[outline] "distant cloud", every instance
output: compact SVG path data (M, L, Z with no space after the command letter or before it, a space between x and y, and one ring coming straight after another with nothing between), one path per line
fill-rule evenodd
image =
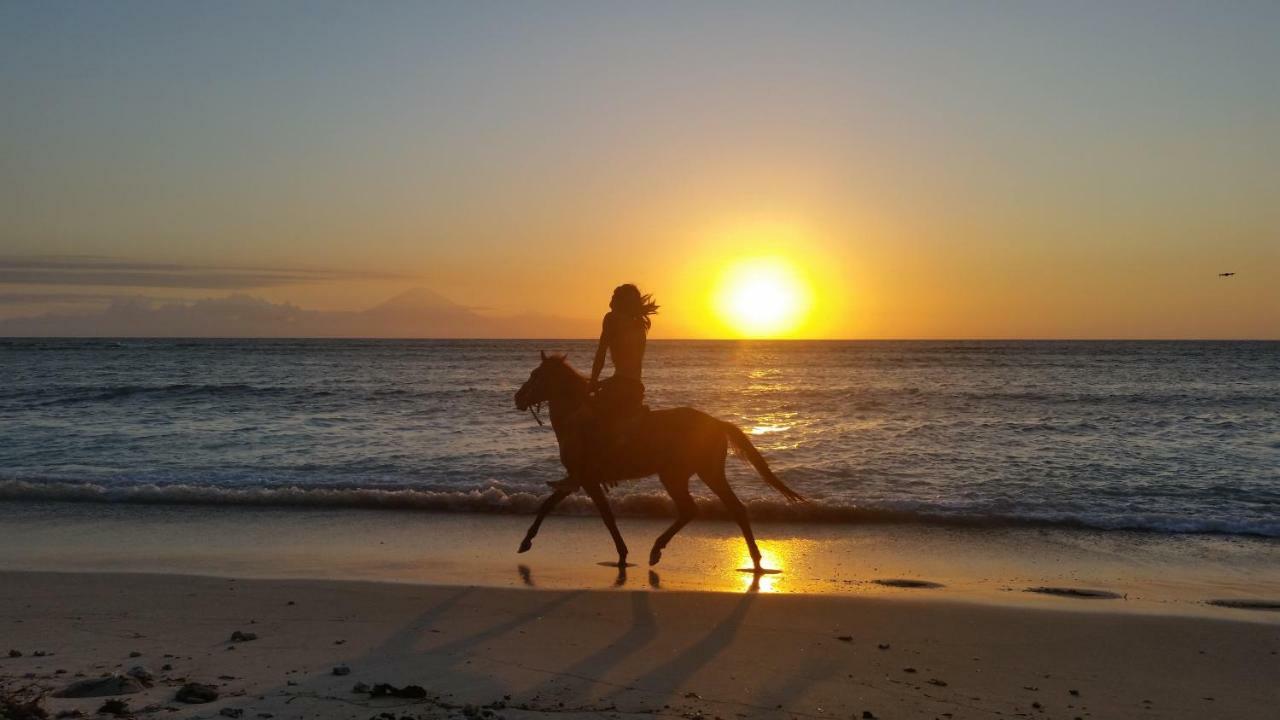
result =
M244 290L294 284L324 283L336 281L406 279L404 274L295 268L231 267L195 264L138 262L91 256L27 256L23 257L0 257L0 284L21 285L210 289L217 290Z
M0 292L0 305L55 304L98 304L123 299L130 296L119 294L87 293L59 293L51 292L47 293L29 292Z
M423 288L409 291L363 312L307 310L289 303L275 303L241 294L189 302L155 301L140 297L114 297L105 309L89 312L50 312L35 316L0 321L0 336L17 337L371 337L404 338L566 338L591 336L595 326L589 321L537 315L497 316L479 313Z

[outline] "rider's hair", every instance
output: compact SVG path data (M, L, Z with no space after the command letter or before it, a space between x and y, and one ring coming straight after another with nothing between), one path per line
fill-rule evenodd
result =
M650 294L642 294L636 285L628 283L615 288L610 304L611 309L616 313L636 320L643 324L646 330L650 328L651 324L650 315L657 314L659 307Z

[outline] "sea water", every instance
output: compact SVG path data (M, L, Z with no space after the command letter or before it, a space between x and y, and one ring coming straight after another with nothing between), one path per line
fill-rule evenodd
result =
M728 460L730 481L756 518L845 523L893 522L989 526L1050 525L1115 530L1280 537L1280 342L963 342L651 341L646 360L647 402L653 409L689 405L741 426L783 480L809 500L788 504L735 457ZM514 407L513 394L539 360L539 350L567 352L570 363L588 370L594 343L571 341L166 340L0 339L0 500L420 508L462 513L530 513L546 493L545 482L562 476L553 433ZM672 510L653 479L630 482L613 491L612 502L622 515L661 516ZM694 481L704 511L717 512L709 493ZM569 512L591 512L580 496L565 504Z

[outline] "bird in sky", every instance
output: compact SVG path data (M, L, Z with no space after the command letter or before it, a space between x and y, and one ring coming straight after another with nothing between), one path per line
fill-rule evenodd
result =
M1219 277L1231 277L1235 275L1237 273L1233 272L1223 272L1218 274Z

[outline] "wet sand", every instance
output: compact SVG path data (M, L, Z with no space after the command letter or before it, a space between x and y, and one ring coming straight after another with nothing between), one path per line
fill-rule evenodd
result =
M681 590L743 592L754 578L738 569L751 565L736 526L724 521L695 521L675 538L652 573L646 563L650 543L668 524L662 519L625 519L620 522L636 565L623 576L600 564L616 560L608 535L596 517L550 517L529 554L515 553L530 517L372 510L129 505L0 503L0 570L121 571L251 578L365 580L426 584L578 590ZM767 566L784 571L759 578L759 592L939 599L1078 611L1177 614L1280 623L1280 613L1259 608L1280 600L1280 541L1272 539L1016 528L986 530L915 525L816 525L759 522L756 528Z

